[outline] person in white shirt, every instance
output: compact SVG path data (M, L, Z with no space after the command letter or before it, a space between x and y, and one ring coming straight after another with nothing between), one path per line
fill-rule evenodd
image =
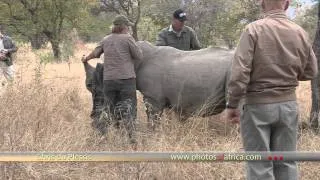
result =
M2 80L3 76L5 77L7 81L13 81L15 72L13 64L12 55L14 53L17 51L17 48L15 44L11 38L10 37L3 34L3 30L1 26L0 27L0 77ZM5 82L1 82L1 85L4 86L5 84Z

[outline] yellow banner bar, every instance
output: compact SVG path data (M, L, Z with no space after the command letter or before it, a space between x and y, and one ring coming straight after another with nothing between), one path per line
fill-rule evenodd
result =
M289 152L0 152L0 162L66 162L71 161L96 162L100 161L109 162L166 162L170 161L177 162L196 162L241 161L320 161L320 152L296 152L293 151Z

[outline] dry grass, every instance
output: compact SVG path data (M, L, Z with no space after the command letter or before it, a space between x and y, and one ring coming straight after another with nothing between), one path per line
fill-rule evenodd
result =
M44 67L39 65L39 58L32 52L28 46L20 48L16 65L18 76L14 85L9 87L0 98L0 117L1 121L0 132L0 151L133 151L126 138L121 136L115 129L110 132L107 139L101 139L95 131L91 128L89 115L91 108L91 97L84 85L84 70L79 60L81 55L90 51L95 46L89 45L85 47L82 45L75 58L71 60L70 69L67 63L55 64L49 64ZM74 162L67 163L0 163L0 179L103 179L222 179L245 179L244 163L237 162L213 163L101 163L88 162L84 163ZM195 118L183 123L165 116L160 131L155 133L148 132L146 126L146 118L140 95L139 100L138 115L139 128L138 151L237 151L241 149L241 140L237 128L225 122L222 115L208 118ZM308 117L310 109L310 88L309 83L302 83L298 89L298 95L301 112L301 119L305 121ZM302 131L299 140L299 150L312 151L320 151L319 137L308 131ZM320 175L319 171L320 165L308 162L299 164L301 179L317 179Z

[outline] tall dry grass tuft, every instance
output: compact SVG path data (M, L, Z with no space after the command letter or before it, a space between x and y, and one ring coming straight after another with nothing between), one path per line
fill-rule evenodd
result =
M89 116L92 105L89 92L84 87L84 72L82 64L73 59L69 69L67 64L48 64L44 66L39 66L39 58L33 52L23 48L24 54L19 54L17 66L19 76L14 84L8 88L0 97L0 117L1 121L0 132L0 151L133 151L126 136L122 136L121 131L111 128L106 139L100 137L98 133L91 128L91 120ZM117 163L91 162L35 163L0 163L0 179L79 179L83 180L114 179L196 179L238 180L245 178L244 162L204 163ZM185 122L180 122L167 112L162 119L160 128L155 132L151 132L147 129L146 116L142 102L141 94L138 93L138 151L240 151L242 147L238 127L232 126L225 121L222 115L215 116L208 118L191 118ZM320 150L319 137L307 130L302 130L299 139L299 150L310 151ZM310 93L308 84L303 83L298 90L302 119L306 120L310 103ZM318 170L320 166L316 163L306 162L308 163L300 163L300 179L317 179L320 175ZM86 52L78 51L78 58Z

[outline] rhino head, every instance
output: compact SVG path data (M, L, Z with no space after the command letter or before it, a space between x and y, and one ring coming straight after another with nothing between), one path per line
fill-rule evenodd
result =
M87 62L83 63L84 65L84 67L86 75L85 83L87 90L90 90L88 91L92 92L92 81L94 74L94 73L96 69Z
M97 120L100 116L101 113L103 109L104 100L103 87L103 64L99 63L97 63L96 67L91 66L88 62L84 63L83 62L85 71L86 76L85 83L87 90L91 92L92 96L93 106L90 117L94 120Z

